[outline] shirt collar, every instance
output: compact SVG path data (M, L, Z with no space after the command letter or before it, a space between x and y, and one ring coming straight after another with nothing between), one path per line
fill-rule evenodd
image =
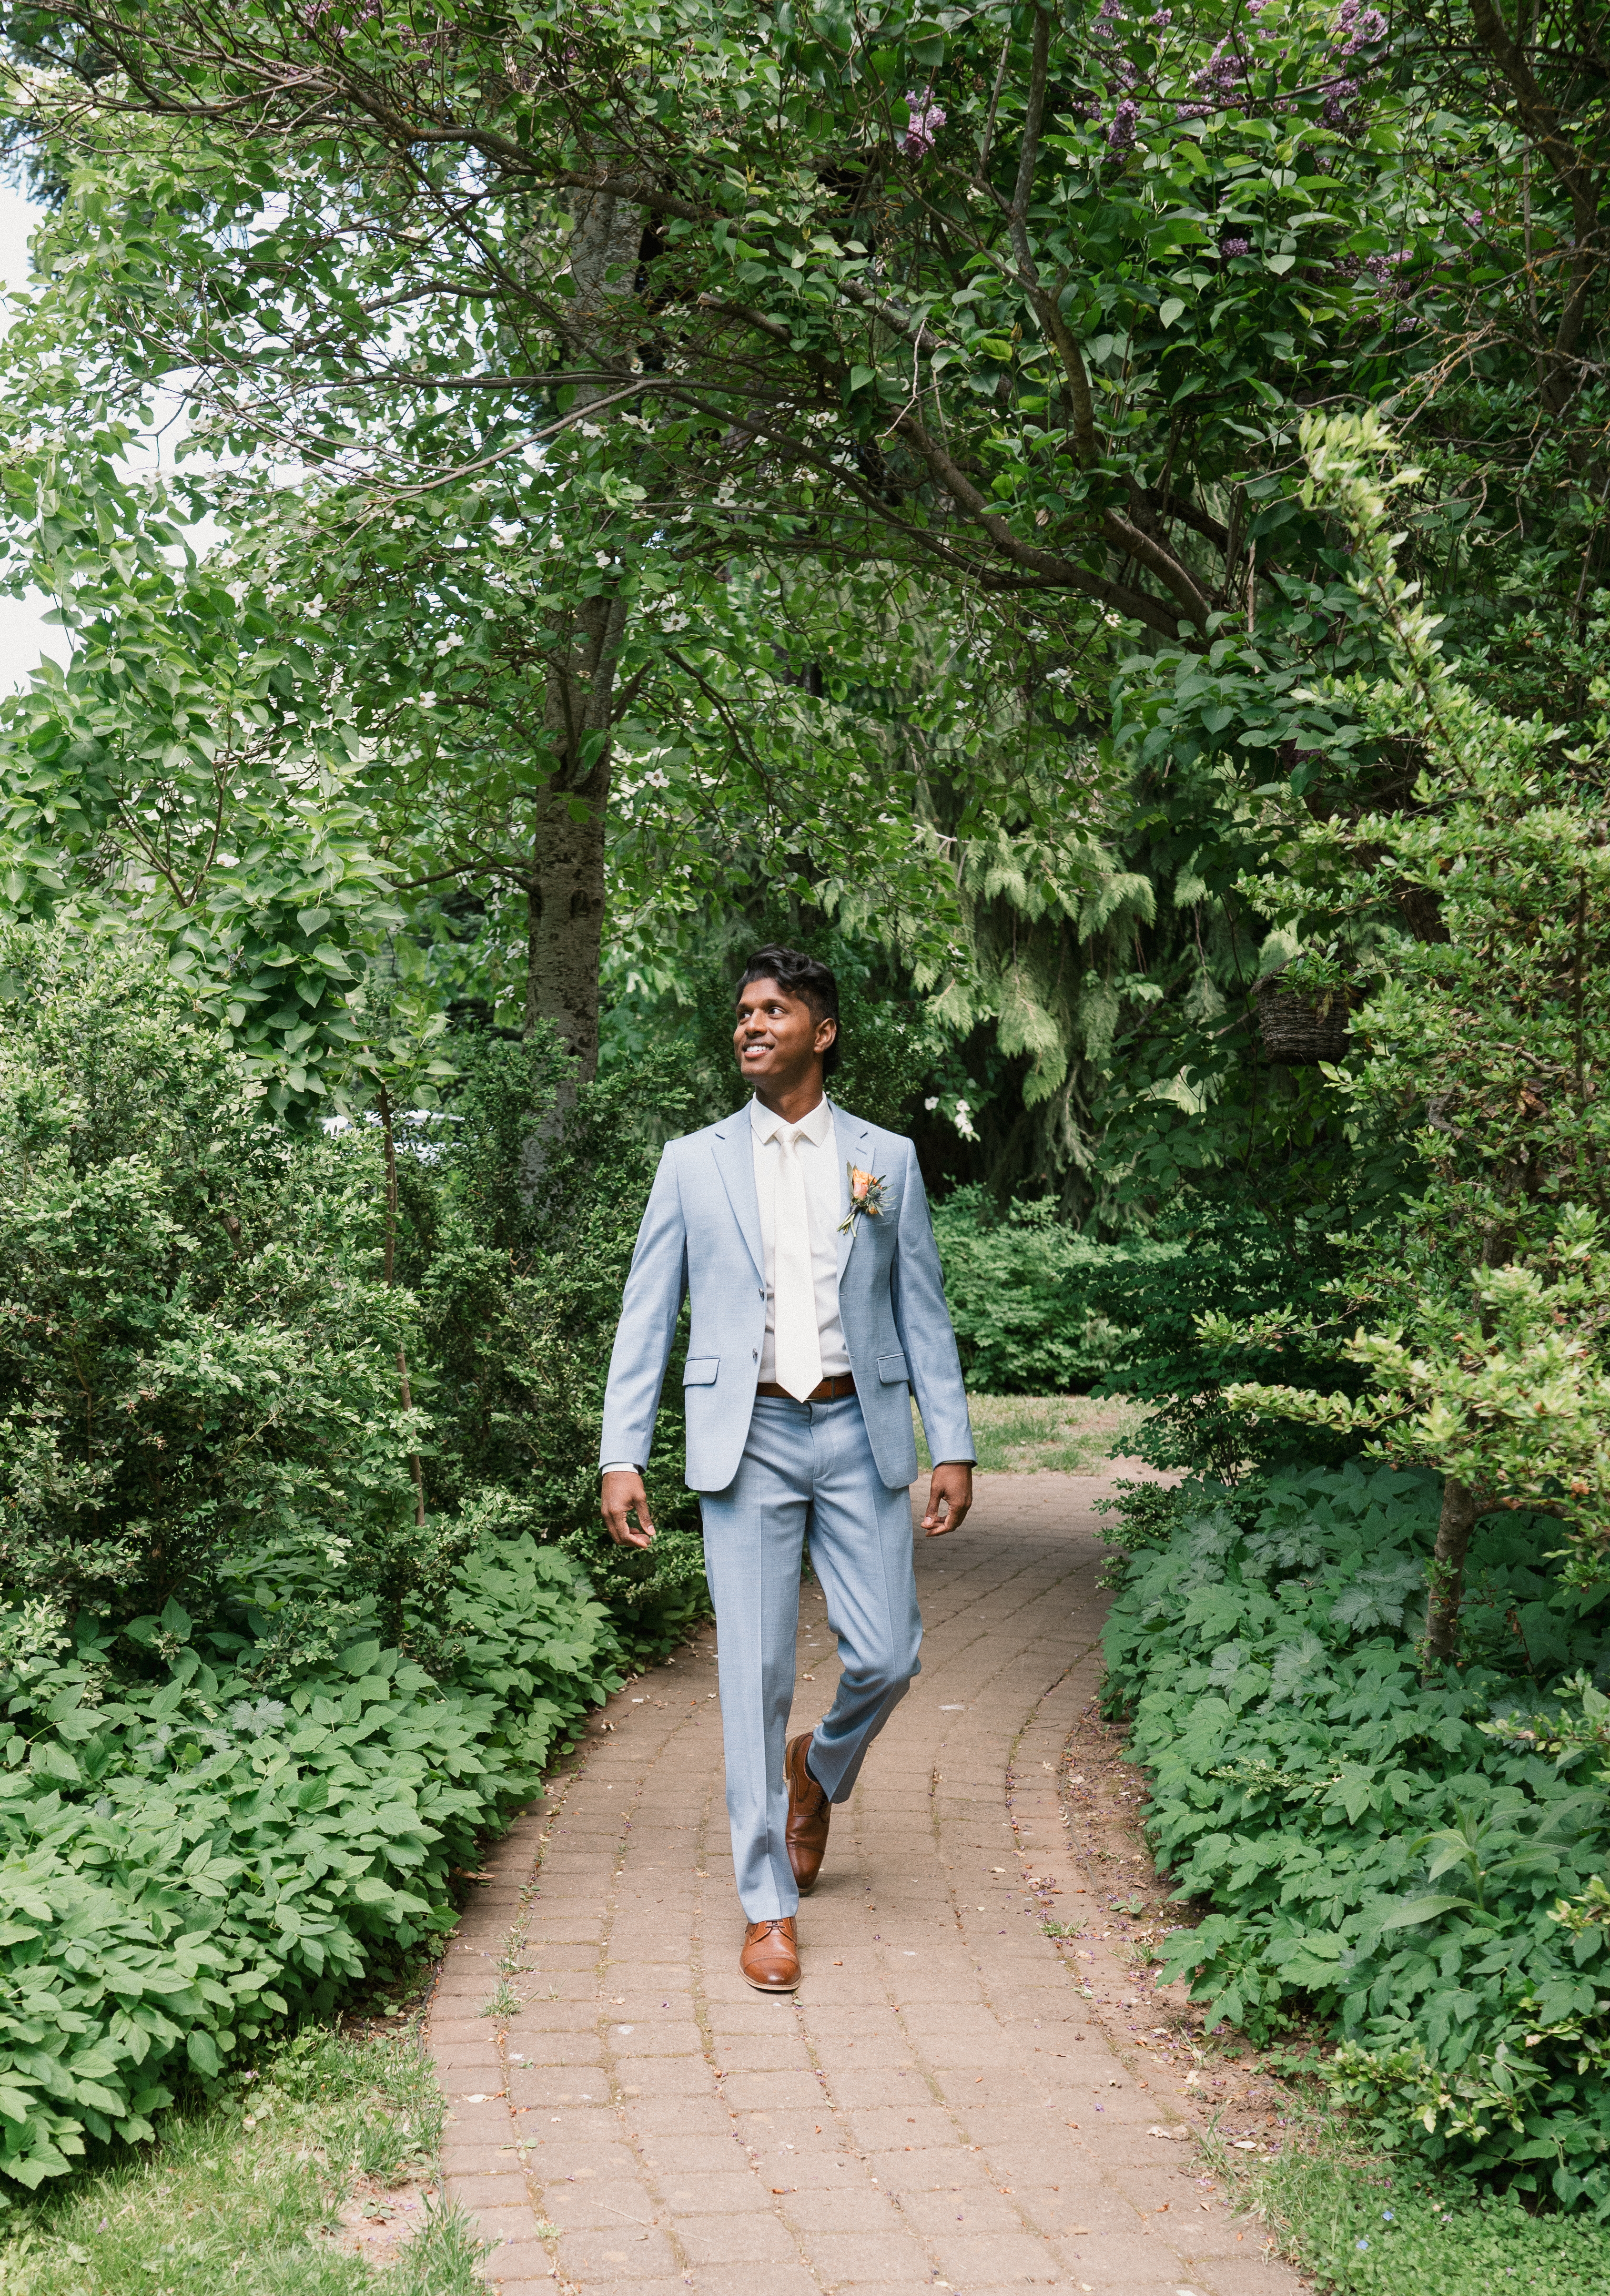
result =
M832 1131L833 1115L831 1103L825 1095L798 1124L797 1132L814 1144L821 1145L827 1140ZM750 1119L756 1136L763 1141L769 1141L789 1128L782 1119L755 1097L750 1103Z

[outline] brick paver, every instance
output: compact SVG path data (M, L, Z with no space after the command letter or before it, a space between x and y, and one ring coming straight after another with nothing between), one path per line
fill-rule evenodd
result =
M926 1632L921 1674L872 1751L853 1800L837 1810L821 1884L800 1913L804 1983L791 2000L756 1995L736 1969L742 1931L727 1840L713 1634L611 1700L580 1756L503 1842L445 1956L430 2026L449 2114L444 2160L448 2187L497 2243L485 2273L504 2296L576 2290L610 2296L902 2296L937 2287L975 2296L1043 2288L1083 2296L1299 2296L1297 2276L1265 2257L1256 2226L1233 2223L1188 2136L1201 2109L1173 2077L1095 2015L1102 1997L1134 2008L1138 1980L1101 1938L1086 1877L1070 1857L1058 1772L1064 1742L1099 1682L1099 1478L983 1478L974 1518L956 1538L916 1547ZM793 1729L810 1725L830 1702L838 1666L818 1590L805 1588ZM1077 1959L1043 1933L1050 1906L1064 1924L1091 1923Z

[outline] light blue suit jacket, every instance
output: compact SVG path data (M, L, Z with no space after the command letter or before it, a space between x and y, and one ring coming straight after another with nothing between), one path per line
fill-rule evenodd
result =
M601 1463L646 1460L681 1304L690 1297L691 1326L685 1374L688 1485L698 1491L723 1491L737 1473L751 1420L765 1324L765 1275L748 1103L731 1117L666 1146L640 1230L612 1353L604 1407ZM891 1488L909 1485L918 1470L908 1395L914 1389L933 1459L970 1462L975 1453L965 1392L920 1173L911 1141L863 1122L834 1104L842 1210L847 1216L849 1161L883 1179L882 1212L859 1218L853 1234L837 1235L840 1317L878 1472Z

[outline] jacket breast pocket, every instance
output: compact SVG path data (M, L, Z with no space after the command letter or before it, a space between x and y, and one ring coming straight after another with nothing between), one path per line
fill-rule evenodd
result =
M879 1381L885 1384L909 1383L909 1370L903 1352L879 1356L877 1360Z
M719 1356L698 1358L689 1358L684 1367L683 1386L707 1385L716 1383L720 1361Z

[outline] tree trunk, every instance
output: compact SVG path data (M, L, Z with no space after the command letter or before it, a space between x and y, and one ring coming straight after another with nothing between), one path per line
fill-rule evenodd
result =
M379 1095L379 1111L382 1120L385 1168L385 1219L383 1257L383 1277L388 1291L395 1288L395 1261L398 1210L398 1198L393 1115L388 1089L382 1084ZM416 1528L422 1528L426 1520L421 1461L416 1453L409 1454L409 1463L414 1490ZM405 1349L400 1344L396 1351L403 1409L412 1411L411 1387Z
M1596 175L1588 153L1537 79L1526 53L1525 11L1519 11L1521 37L1512 36L1496 0L1472 0L1472 20L1479 41L1495 62L1508 90L1522 125L1568 198L1573 210L1573 239L1566 290L1552 340L1539 351L1540 397L1546 414L1557 417L1573 405L1590 368L1576 356L1606 252L1602 226L1603 174Z
M599 982L604 906L605 840L610 775L609 737L617 664L627 613L619 594L603 594L584 603L559 631L547 674L544 722L556 771L533 808L531 828L532 873L527 883L527 921L526 1034L539 1021L550 1021L576 1062L575 1082L590 1081L597 1070L599 1030Z
M618 658L626 624L626 603L617 588L609 585L555 619L545 674L543 726L554 775L532 810L525 1031L549 1021L575 1059L574 1084L591 1081L597 1069L605 842L611 763L609 744ZM630 372L636 275L643 226L641 209L602 190L580 196L568 263L575 293L564 332L570 355L608 374ZM607 394L608 383L577 390L577 406ZM609 537L601 528L590 537L594 547Z
M1486 1495L1476 1492L1453 1476L1445 1479L1441 1514L1429 1578L1423 1678L1428 1681L1454 1657L1464 1587L1464 1571L1474 1524L1488 1505Z

